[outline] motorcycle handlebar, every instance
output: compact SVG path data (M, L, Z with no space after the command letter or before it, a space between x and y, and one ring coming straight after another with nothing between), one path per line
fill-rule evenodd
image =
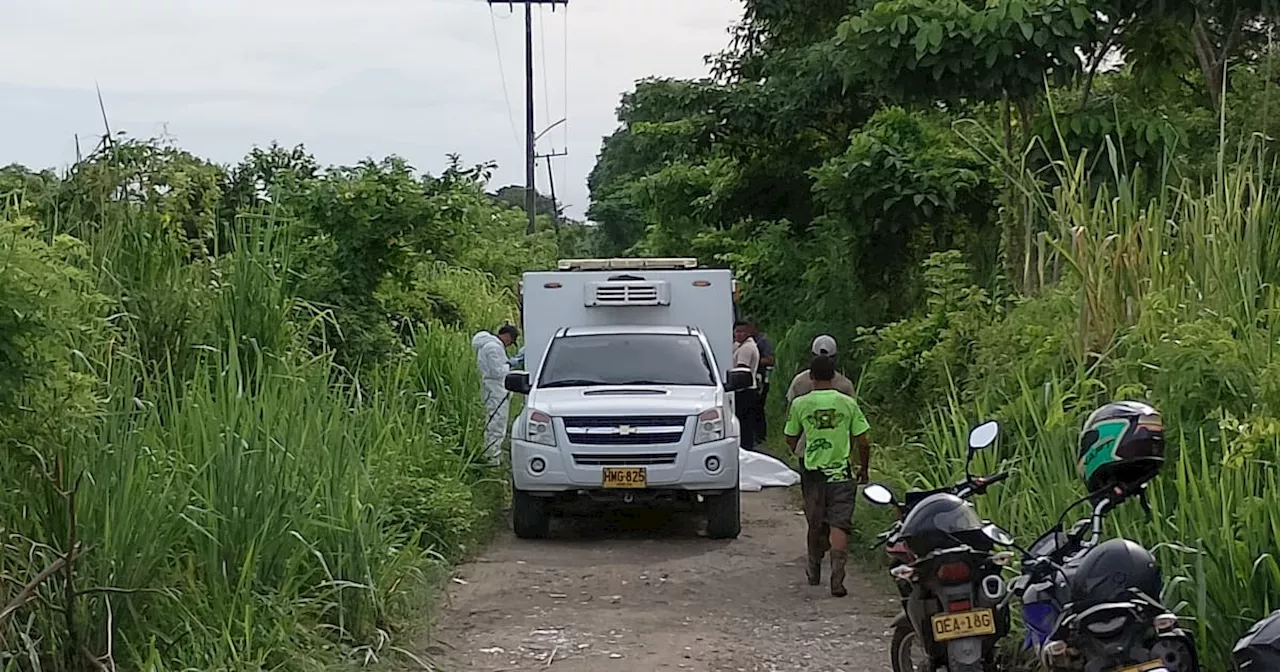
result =
M954 494L962 498L966 499L975 494L984 494L990 486L997 484L1005 480L1010 476L1010 472L1002 472L989 477L977 478L957 485L954 489Z
M988 488L1009 478L1011 472L1002 472L989 477L967 480L949 487L927 492L934 493L948 492L961 498L966 499L976 494L984 494ZM889 529L877 536L877 543L871 546L871 551L883 546L892 538L898 527L896 523L893 528ZM901 515L905 515L911 501L912 493L908 493L906 501L898 506Z
M1111 499L1105 497L1096 503L1090 517L1078 521L1067 533L1067 547L1056 548L1054 553L1064 560L1080 552L1097 545L1101 537L1104 516L1114 503ZM1027 557L1023 559L1024 576L1047 570L1060 570L1059 559L1047 555L1035 557Z
M1010 476L1010 472L1002 472L989 478L983 479L979 479L986 486L997 484L1005 480Z
M893 526L877 535L875 544L870 547L870 550L875 550L887 544L893 537L896 532L900 527L900 523L895 523Z

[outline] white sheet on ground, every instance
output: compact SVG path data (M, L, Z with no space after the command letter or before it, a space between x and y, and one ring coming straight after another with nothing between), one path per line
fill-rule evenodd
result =
M740 490L748 492L758 491L765 487L790 487L800 482L800 475L791 469L784 463L768 455L739 448Z

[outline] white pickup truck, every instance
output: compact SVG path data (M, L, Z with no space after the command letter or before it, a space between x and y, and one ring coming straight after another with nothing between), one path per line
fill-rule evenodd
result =
M512 426L513 528L519 538L539 538L547 535L551 516L574 507L597 509L630 505L675 505L705 512L709 538L736 538L740 531L739 476L739 427L733 411L733 392L753 384L750 371L725 369L732 360L733 280L730 270L700 269L694 259L562 260L558 271L525 273L521 287L527 370L509 374L505 385L511 393L527 395L527 402Z

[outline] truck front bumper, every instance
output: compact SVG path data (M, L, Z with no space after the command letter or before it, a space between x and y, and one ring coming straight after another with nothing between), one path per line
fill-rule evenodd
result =
M626 446L613 446L608 449L611 467L645 467L647 490L724 491L739 487L739 441L736 436L720 440L691 446ZM603 465L584 463L583 455L602 452L598 449L573 445L564 447L548 446L513 438L511 445L513 484L517 490L536 493L603 490ZM669 463L654 463L651 454L675 452L675 460ZM635 460L627 461L628 454L636 456Z

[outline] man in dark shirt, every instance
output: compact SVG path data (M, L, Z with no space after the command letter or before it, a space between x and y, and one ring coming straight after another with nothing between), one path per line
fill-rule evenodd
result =
M760 403L759 388L759 352L750 323L744 320L740 320L734 324L734 337L733 368L749 370L752 375L753 385L748 389L735 392L735 411L740 427L741 447L748 450L757 450L760 439L758 432L760 426L759 416L763 415L763 408Z
M749 317L745 320L750 324L751 331L759 351L759 362L758 369L759 389L758 400L760 411L757 417L756 439L760 442L764 441L767 435L767 401L770 379L775 363L774 345L761 331L758 324L753 317Z

